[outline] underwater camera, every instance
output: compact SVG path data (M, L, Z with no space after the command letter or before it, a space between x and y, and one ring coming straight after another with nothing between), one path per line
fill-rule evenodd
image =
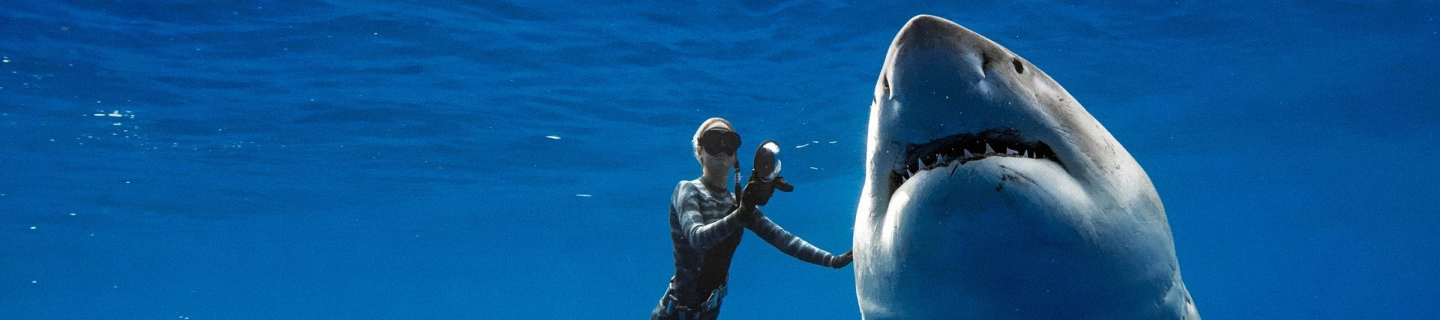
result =
M754 163L751 174L751 180L761 181L771 183L777 189L784 192L792 192L793 186L789 185L779 174L782 168L781 163L777 156L780 150L780 146L773 140L763 141L757 149L754 158Z

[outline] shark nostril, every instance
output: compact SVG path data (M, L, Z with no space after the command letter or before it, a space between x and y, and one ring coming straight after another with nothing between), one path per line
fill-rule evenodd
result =
M1022 74L1024 73L1024 69L1023 64L1019 61L1018 57L1017 59L1012 59L1012 63L1017 73Z
M891 96L891 87L890 82L888 78L888 75L882 74L881 77L881 82L883 90L883 94L887 96Z

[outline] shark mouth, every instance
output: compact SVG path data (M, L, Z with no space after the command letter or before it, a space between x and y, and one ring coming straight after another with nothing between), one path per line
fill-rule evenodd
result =
M992 157L1007 157L1046 160L1057 163L1063 168L1063 164L1050 146L1043 142L1026 138L1016 129L991 129L975 133L965 133L948 136L922 144L907 146L904 160L898 163L891 173L892 190L896 189L911 177L922 171L954 165L951 172L967 162Z

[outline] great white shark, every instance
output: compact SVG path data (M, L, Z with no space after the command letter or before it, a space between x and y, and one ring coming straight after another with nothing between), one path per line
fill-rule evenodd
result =
M1199 319L1198 312L1183 282L1166 213L1150 178L1123 146L1060 85L1029 62L996 43L953 22L923 14L910 20L893 40L876 84L868 127L866 177L855 221L853 250L858 300L864 319Z

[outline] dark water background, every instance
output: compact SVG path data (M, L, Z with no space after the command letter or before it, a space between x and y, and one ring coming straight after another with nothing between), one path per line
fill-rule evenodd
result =
M1440 4L1430 1L931 2L743 1L712 2L200 1L10 1L0 15L0 319L494 319L579 317L629 320L646 316L672 274L665 205L675 181L700 175L687 143L696 125L708 116L728 117L750 143L773 138L786 144L786 173L798 192L778 195L766 211L787 229L833 252L847 249L862 177L867 106L888 42L910 16L938 14L986 35L1026 58L1059 81L1131 151L1153 179L1167 208L1186 282L1206 319L1423 319L1440 314L1440 248L1436 150L1439 139ZM731 319L857 319L852 270L823 269L786 257L751 235L738 251L724 314Z

